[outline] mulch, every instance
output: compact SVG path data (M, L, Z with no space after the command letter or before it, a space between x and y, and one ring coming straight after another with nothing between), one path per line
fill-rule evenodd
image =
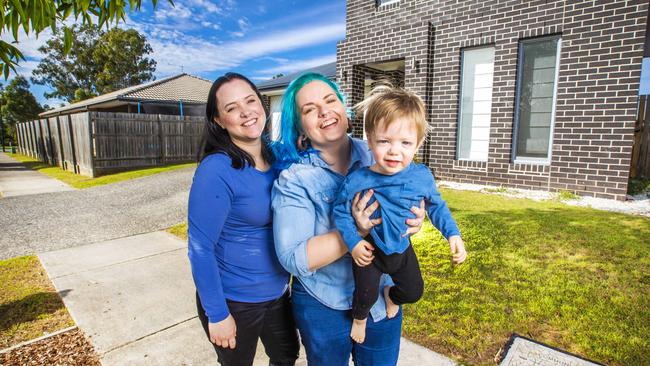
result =
M100 366L99 356L81 330L76 328L71 330L36 342L22 346L5 353L0 354L0 366L19 365L46 365L59 366L84 365Z

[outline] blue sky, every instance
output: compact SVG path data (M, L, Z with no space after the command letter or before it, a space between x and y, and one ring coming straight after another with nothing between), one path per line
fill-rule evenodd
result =
M201 0L177 0L174 8L163 0L159 0L157 8L153 10L150 0L144 0L140 12L128 14L126 23L120 24L121 28L134 28L146 36L154 51L150 57L157 61L156 79L184 72L211 80L227 71L239 72L258 82L269 78L278 73L288 73L334 61L336 57L336 44L345 37L345 1L340 0L324 2L308 1L285 1ZM28 59L17 71L28 78L42 56L37 50L52 35L47 29L38 38L21 34L18 46ZM62 102L58 100L46 100L43 95L48 88L34 85L32 91L41 104L47 103L51 106L57 106ZM1 39L12 40L4 33Z

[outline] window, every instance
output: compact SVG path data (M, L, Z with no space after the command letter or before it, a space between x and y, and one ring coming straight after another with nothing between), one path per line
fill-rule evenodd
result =
M282 95L274 95L270 97L270 101L271 123L271 140L275 141L279 140L280 132L281 106L282 99Z
M461 56L461 87L460 96L457 153L457 160L487 161L490 129L494 62L494 47L483 47L463 50Z
M399 2L401 0L376 0L377 7L379 7L395 3Z
M558 76L560 37L546 37L521 41L519 49L519 59L517 77L517 88L513 153L515 162L537 162L546 163L550 161L550 156L555 106L556 88Z

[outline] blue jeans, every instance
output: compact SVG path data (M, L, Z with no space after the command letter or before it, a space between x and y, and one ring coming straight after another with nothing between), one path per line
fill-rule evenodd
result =
M350 335L352 321L351 310L335 310L327 307L307 293L302 284L294 276L291 294L294 318L307 354L307 358L309 366L347 366L351 353L355 366L393 366L397 364L399 353L402 319L401 308L397 316L391 319L386 318L378 322L373 321L372 316L368 317L365 342L361 344L353 342Z

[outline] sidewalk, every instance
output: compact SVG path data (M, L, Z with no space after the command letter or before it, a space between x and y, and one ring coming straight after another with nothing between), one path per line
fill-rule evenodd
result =
M195 293L188 262L186 243L165 232L154 232L94 244L43 253L39 257L77 325L89 336L104 365L203 365L216 363L214 352L206 340L196 314ZM399 366L453 365L452 361L402 338ZM256 366L268 366L268 360L260 346L255 361ZM303 349L297 365L307 365Z
M0 196L7 197L45 193L67 191L75 190L63 182L27 168L19 162L4 153L0 152Z

